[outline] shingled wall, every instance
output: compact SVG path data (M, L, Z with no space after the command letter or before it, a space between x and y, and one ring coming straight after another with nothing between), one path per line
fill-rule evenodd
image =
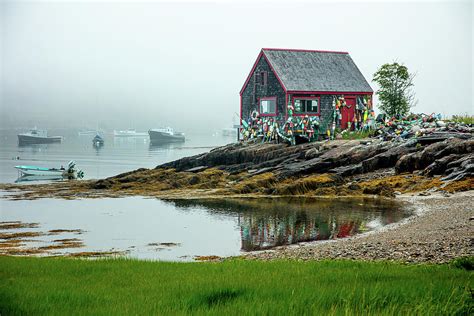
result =
M284 120L286 113L286 95L277 78L263 56L262 56L256 66L242 94L242 117L244 120L248 120L252 111L256 110L259 111L258 98L276 96L277 98L277 117L279 121ZM267 85L264 86L257 83L255 86L255 96L253 95L255 78L256 74L264 71L267 72Z

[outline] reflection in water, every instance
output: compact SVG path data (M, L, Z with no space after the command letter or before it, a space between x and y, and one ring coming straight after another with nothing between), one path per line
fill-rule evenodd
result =
M113 141L114 146L115 146L123 148L128 148L132 149L137 148L142 148L146 146L149 142L149 141L148 137L115 137L114 136Z
M41 199L34 201L0 199L1 216L3 221L20 221L30 223L39 223L42 231L57 229L80 229L85 232L80 236L85 246L76 251L108 251L112 250L129 251L129 255L135 258L188 261L195 256L237 256L243 251L262 249L309 240L320 240L344 237L397 221L410 214L408 210L393 202L373 200L333 199L322 200L310 199L267 199L263 198L251 199L176 201L167 201L138 197L126 198L112 198L65 200L61 199ZM153 247L149 245L162 245L169 243L180 244L174 247ZM46 235L38 239L46 241L57 239L53 236ZM70 238L78 237L71 234Z
M19 143L18 146L20 150L19 151L20 153L24 153L33 154L40 153L44 151L47 151L49 145L55 145L57 146L59 144L27 144Z
M25 175L18 177L15 181L15 183L25 182L36 181L61 181L65 179L61 176L54 176L34 175Z
M104 146L104 143L98 143L100 144L94 143L92 144L94 145L92 145L95 151L97 157L98 156L99 156Z
M156 144L152 144L150 141L149 146L149 151L152 152L157 152L171 150L175 149L179 149L184 146L183 145L182 143L170 143Z
M214 215L220 214L237 216L241 235L241 249L245 251L260 250L282 245L292 244L306 241L325 240L348 237L359 233L375 229L388 224L396 222L409 215L409 210L400 208L395 202L370 199L330 200L319 200L307 198L303 199L273 198L260 198L256 199L206 200L193 201L189 200L176 200L172 201L178 208L190 209L201 206Z

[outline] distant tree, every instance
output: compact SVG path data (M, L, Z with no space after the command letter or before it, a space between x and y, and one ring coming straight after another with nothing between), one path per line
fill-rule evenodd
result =
M380 88L376 93L378 96L380 104L378 107L385 113L390 116L399 115L405 115L409 113L411 108L416 105L415 94L412 89L413 85L413 81L415 74L409 72L406 66L397 62L392 62L394 63L382 65L374 75L373 80L379 84Z

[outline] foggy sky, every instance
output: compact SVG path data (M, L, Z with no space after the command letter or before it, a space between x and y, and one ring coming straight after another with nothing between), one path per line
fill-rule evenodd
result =
M380 64L397 60L416 73L415 88L418 104L414 112L439 112L445 115L464 113L474 114L473 96L473 6L471 1L422 3L360 3L353 1L344 3L322 2L311 3L275 2L237 4L230 2L218 3L108 2L47 2L3 1L0 5L0 109L2 126L76 127L94 127L99 123L111 128L130 128L145 129L169 125L184 130L201 130L231 126L234 114L239 112L239 92L259 52L262 47L313 49L348 51L374 90L378 88L370 79Z

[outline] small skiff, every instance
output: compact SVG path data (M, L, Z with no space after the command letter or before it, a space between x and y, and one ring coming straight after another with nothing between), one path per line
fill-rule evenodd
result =
M62 167L60 168L48 168L36 166L30 166L24 165L14 166L18 171L20 176L45 176L52 177L75 178L82 178L85 174L80 170L76 170L74 161L70 161L67 166L67 168Z

